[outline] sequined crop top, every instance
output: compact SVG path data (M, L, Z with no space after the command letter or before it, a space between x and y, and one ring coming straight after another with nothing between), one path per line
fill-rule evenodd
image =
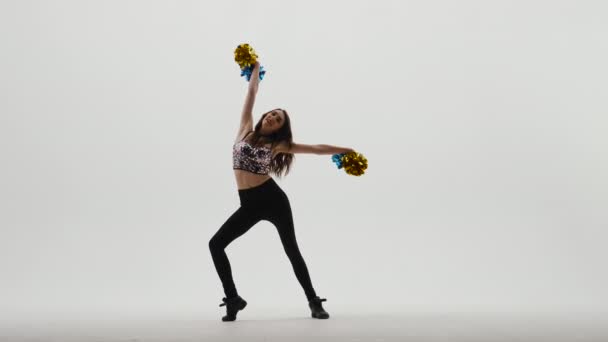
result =
M258 147L253 146L243 139L233 145L233 169L239 169L258 174L268 174L270 170L270 165L272 157L272 150L268 147L264 146Z

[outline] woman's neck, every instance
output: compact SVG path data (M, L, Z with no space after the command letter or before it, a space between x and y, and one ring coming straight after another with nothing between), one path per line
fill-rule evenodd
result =
M258 134L257 144L258 143L265 144L272 143L273 140L263 135ZM249 140L249 142L253 143L254 139L254 135L252 134Z

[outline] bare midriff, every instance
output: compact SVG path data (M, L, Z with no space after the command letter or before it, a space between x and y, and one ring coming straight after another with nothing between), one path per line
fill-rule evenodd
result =
M257 174L247 171L238 169L234 169L235 176L238 190L242 190L254 187L260 185L272 177L269 175Z

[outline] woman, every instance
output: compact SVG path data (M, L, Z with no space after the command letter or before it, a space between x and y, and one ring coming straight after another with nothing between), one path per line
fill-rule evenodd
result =
M238 311L244 309L248 303L238 295L233 279L230 264L225 251L227 246L261 220L267 220L277 227L281 242L307 298L312 317L323 319L330 318L320 303L327 300L317 296L313 287L307 267L298 247L290 204L286 195L269 174L271 172L280 177L282 172L288 173L295 153L332 154L354 151L353 149L326 145L310 145L293 143L289 116L284 109L274 109L264 114L253 128L252 111L259 84L259 63L256 62L252 73L244 106L242 111L240 127L233 148L233 167L236 179L241 206L231 215L209 241L209 246L215 267L219 276L226 296L220 306L226 306L227 314L222 317L222 321L234 321Z

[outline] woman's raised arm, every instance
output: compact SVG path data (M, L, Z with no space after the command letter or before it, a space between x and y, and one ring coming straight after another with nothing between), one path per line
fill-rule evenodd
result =
M239 130L239 134L244 131L249 131L253 130L253 108L258 89L259 79L259 62L256 62L253 69L247 93L245 101L243 107L241 115L241 120Z
M259 74L260 64L257 60L254 65L249 83L249 91L253 90L253 91L257 92L259 83Z

